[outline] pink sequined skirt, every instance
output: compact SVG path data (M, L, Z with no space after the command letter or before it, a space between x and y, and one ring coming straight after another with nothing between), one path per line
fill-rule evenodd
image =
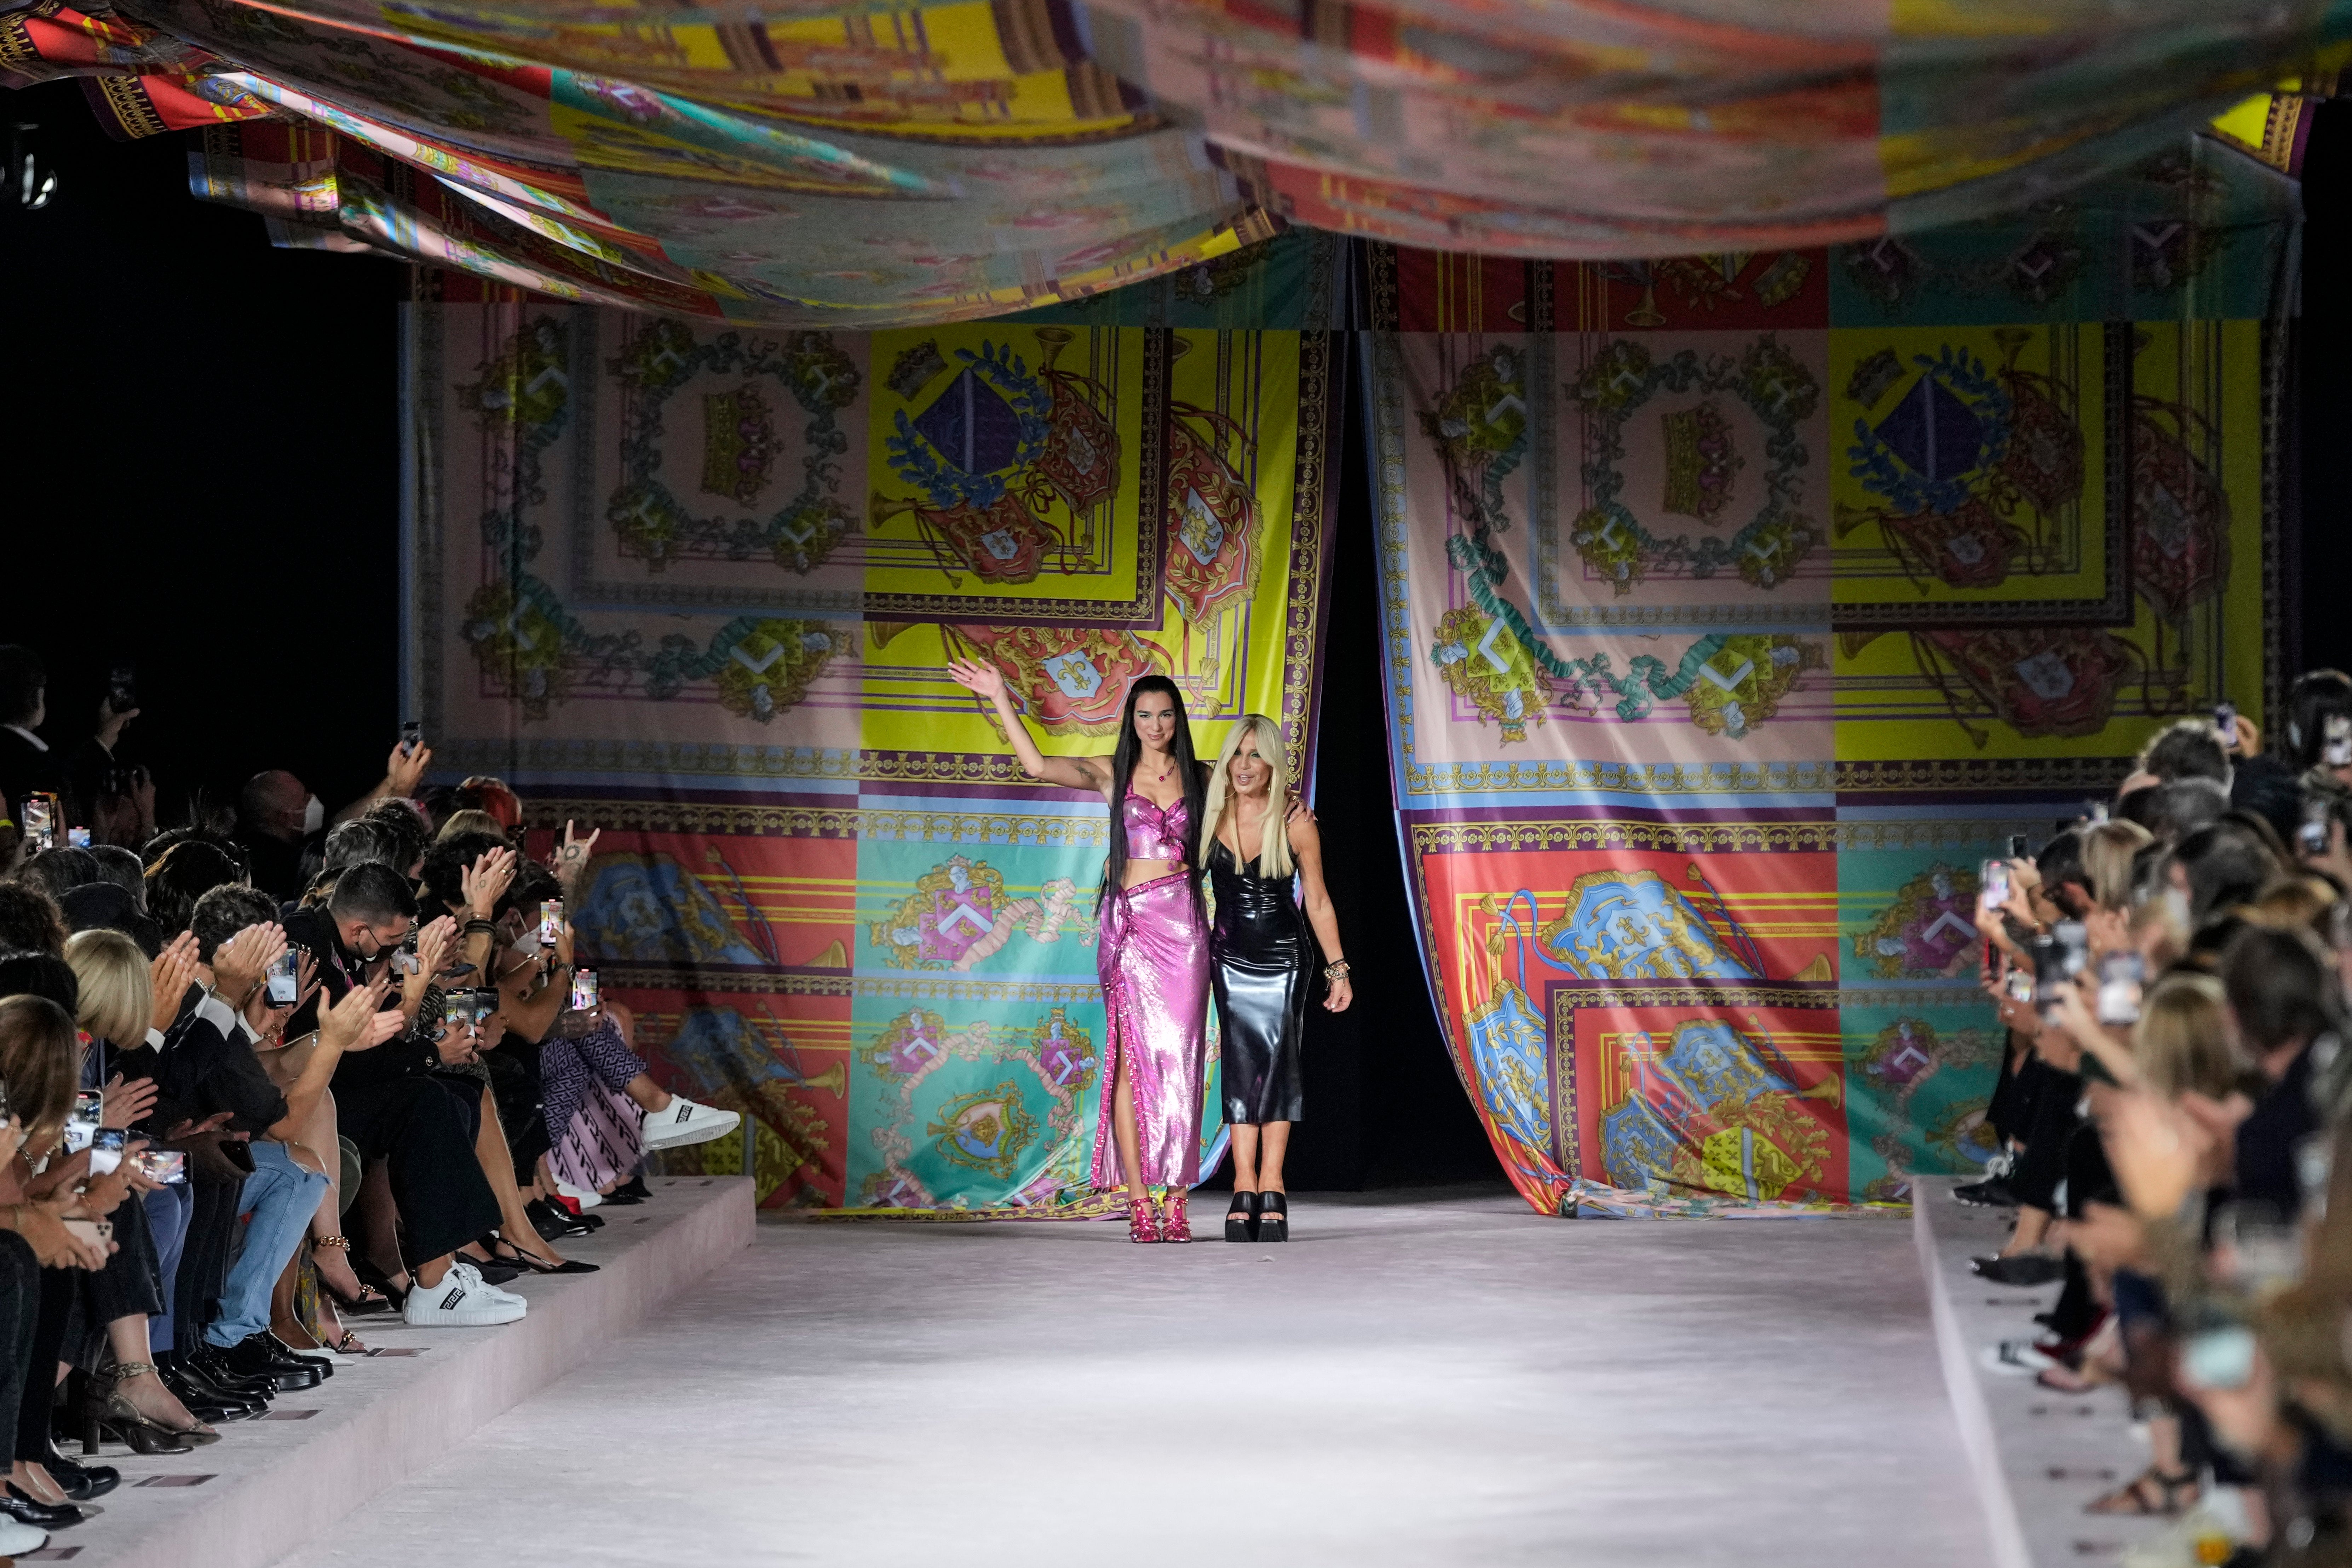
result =
M1142 1178L1150 1185L1191 1185L1199 1180L1199 1137L1205 1069L1205 1030L1211 971L1206 931L1198 905L1188 890L1189 873L1179 873L1115 893L1103 904L1097 960L1108 1018L1101 1080L1102 1098L1091 1167L1093 1185L1103 1190L1124 1184L1114 1132L1113 1099L1118 1066L1124 1060L1134 1084Z

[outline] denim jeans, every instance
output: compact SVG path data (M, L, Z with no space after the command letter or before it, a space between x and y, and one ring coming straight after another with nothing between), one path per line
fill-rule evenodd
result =
M218 1318L205 1329L206 1342L227 1348L269 1327L271 1292L329 1187L328 1177L298 1165L284 1144L256 1139L250 1146L257 1171L244 1182L239 1214L247 1220L237 1258L230 1271Z
M173 1310L176 1279L193 1211L193 1191L184 1181L144 1194L144 1205L158 1258L159 1286L164 1310L149 1321L151 1350L169 1353L175 1346Z

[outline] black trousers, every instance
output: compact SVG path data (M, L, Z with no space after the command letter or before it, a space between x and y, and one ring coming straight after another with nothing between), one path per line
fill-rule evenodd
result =
M75 1316L80 1287L78 1269L40 1268L38 1302L28 1367L17 1406L15 1459L46 1463L50 1454L52 1412L56 1402L57 1370L70 1320Z
M392 1195L406 1232L407 1255L418 1261L439 1257L498 1227L501 1210L477 1160L471 1126L452 1092L431 1075L417 1075L366 1085L349 1096L338 1093L337 1108L341 1133L353 1140L363 1159L386 1158ZM473 1089L478 1118L479 1084Z
M2009 1180L2011 1192L2023 1205L2052 1211L2057 1184L2064 1178L2071 1138L2081 1122L2077 1109L2082 1091L2080 1077L2045 1067L2036 1094L2032 1119L2023 1150Z
M47 1378L34 1378L34 1338L38 1321L42 1291L42 1273L30 1245L14 1232L0 1232L0 1409L21 1412L28 1391L37 1382L44 1394L53 1393L54 1363ZM46 1440L48 1400L42 1400L43 1436Z
M184 1356L202 1347L204 1329L217 1317L235 1247L243 1182L208 1181L197 1176L192 1161L190 1176L194 1199L189 1227L174 1284L173 1320L174 1352Z
M2023 1139L2028 1134L2040 1082L2047 1069L2029 1049L2020 1060L2018 1053L2005 1045L1994 1089L1988 1105L1986 1120L2002 1144Z

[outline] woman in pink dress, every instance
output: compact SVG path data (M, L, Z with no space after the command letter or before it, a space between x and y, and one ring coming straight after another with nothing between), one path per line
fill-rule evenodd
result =
M1167 678L1146 675L1130 687L1117 746L1109 756L1049 757L1043 754L1013 708L1001 671L990 665L955 659L949 667L956 681L992 702L1028 777L1103 794L1112 811L1108 852L1098 907L1097 965L1107 1010L1105 1105L1097 1122L1090 1177L1098 1190L1124 1183L1129 1194L1131 1241L1190 1242L1186 1196L1198 1179L1210 964L1198 870L1204 770L1196 761L1181 697ZM1153 1205L1154 1188L1166 1192L1165 1218Z

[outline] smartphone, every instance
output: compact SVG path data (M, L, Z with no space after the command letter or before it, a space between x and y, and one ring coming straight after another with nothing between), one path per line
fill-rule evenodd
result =
M474 1028L476 1015L472 993L457 992L445 994L443 1008L443 1033L457 1031L470 1034Z
M421 966L417 951L418 933L413 929L407 938L390 952L390 967L393 973L404 976L417 973Z
M267 979L268 1001L272 1007L290 1007L298 1001L299 993L297 951L290 947L270 965Z
M2298 849L2302 854L2311 857L2323 857L2328 852L2330 842L2329 807L2325 801L2314 800L2305 803L2297 836Z
M182 1151L149 1148L133 1156L135 1168L149 1180L163 1184L183 1184L186 1181L185 1169L185 1153Z
M110 671L107 701L110 711L115 714L127 713L137 708L135 679L135 665L126 660L113 666Z
M2087 933L2085 926L2081 921L2066 921L2057 923L2053 929L2053 935L2061 952L2063 975L2070 980L2080 973L2087 963Z
M89 1147L89 1171L92 1175L108 1174L120 1167L129 1134L123 1130L100 1128L94 1131Z
M2251 1330L2240 1325L2208 1330L2190 1336L2180 1348L2179 1376L2194 1389L2221 1392L2242 1388L2252 1378L2256 1350L2256 1338Z
M2034 979L2032 973L2022 968L2011 970L2006 980L2007 993L2012 1001L2021 1004L2032 1003L2034 995Z
M66 1124L65 1149L68 1153L78 1152L91 1146L102 1114L102 1092L98 1090L82 1090L78 1093Z
M2213 709L2213 721L2215 729L2225 748L2233 749L2239 744L2238 712L2233 703L2223 701Z
M22 840L28 851L38 852L54 847L56 839L56 826L58 814L55 796L36 792L27 795L21 806Z
M2325 720L2324 731L2323 764L2331 767L2352 767L2352 716L2330 715Z
M68 829L68 844L69 847L88 849L91 843L91 832L87 826L74 826Z
M412 719L402 723L400 746L404 755L413 755L421 746L421 721Z
M562 900L548 900L541 902L537 936L540 946L553 948L561 938L562 923L563 907Z
M2008 858L2021 860L2030 858L2027 836L2022 833L2010 837Z
M111 1240L111 1222L83 1219L66 1219L60 1223L79 1240L89 1245L103 1246Z
M574 972L569 1005L572 1010L582 1012L593 1011L599 1005L599 986L597 973L593 969L581 968Z
M2033 999L2044 1022L2054 1022L2063 991L2068 980L2065 950L2054 937L2039 937L2032 946L2033 961Z
M2136 1024L2140 1018L2145 967L2141 955L2134 952L2108 954L2100 963L2100 983L2096 1001L2096 1016L2100 1024L2119 1026Z
M2095 799L2087 803L2086 818L2094 826L2106 824L2110 819L2110 810L2108 803L2103 799Z
M1980 907L1988 911L1999 910L2007 903L2011 891L2009 866L2004 860L1988 859L1982 863L1980 869Z

